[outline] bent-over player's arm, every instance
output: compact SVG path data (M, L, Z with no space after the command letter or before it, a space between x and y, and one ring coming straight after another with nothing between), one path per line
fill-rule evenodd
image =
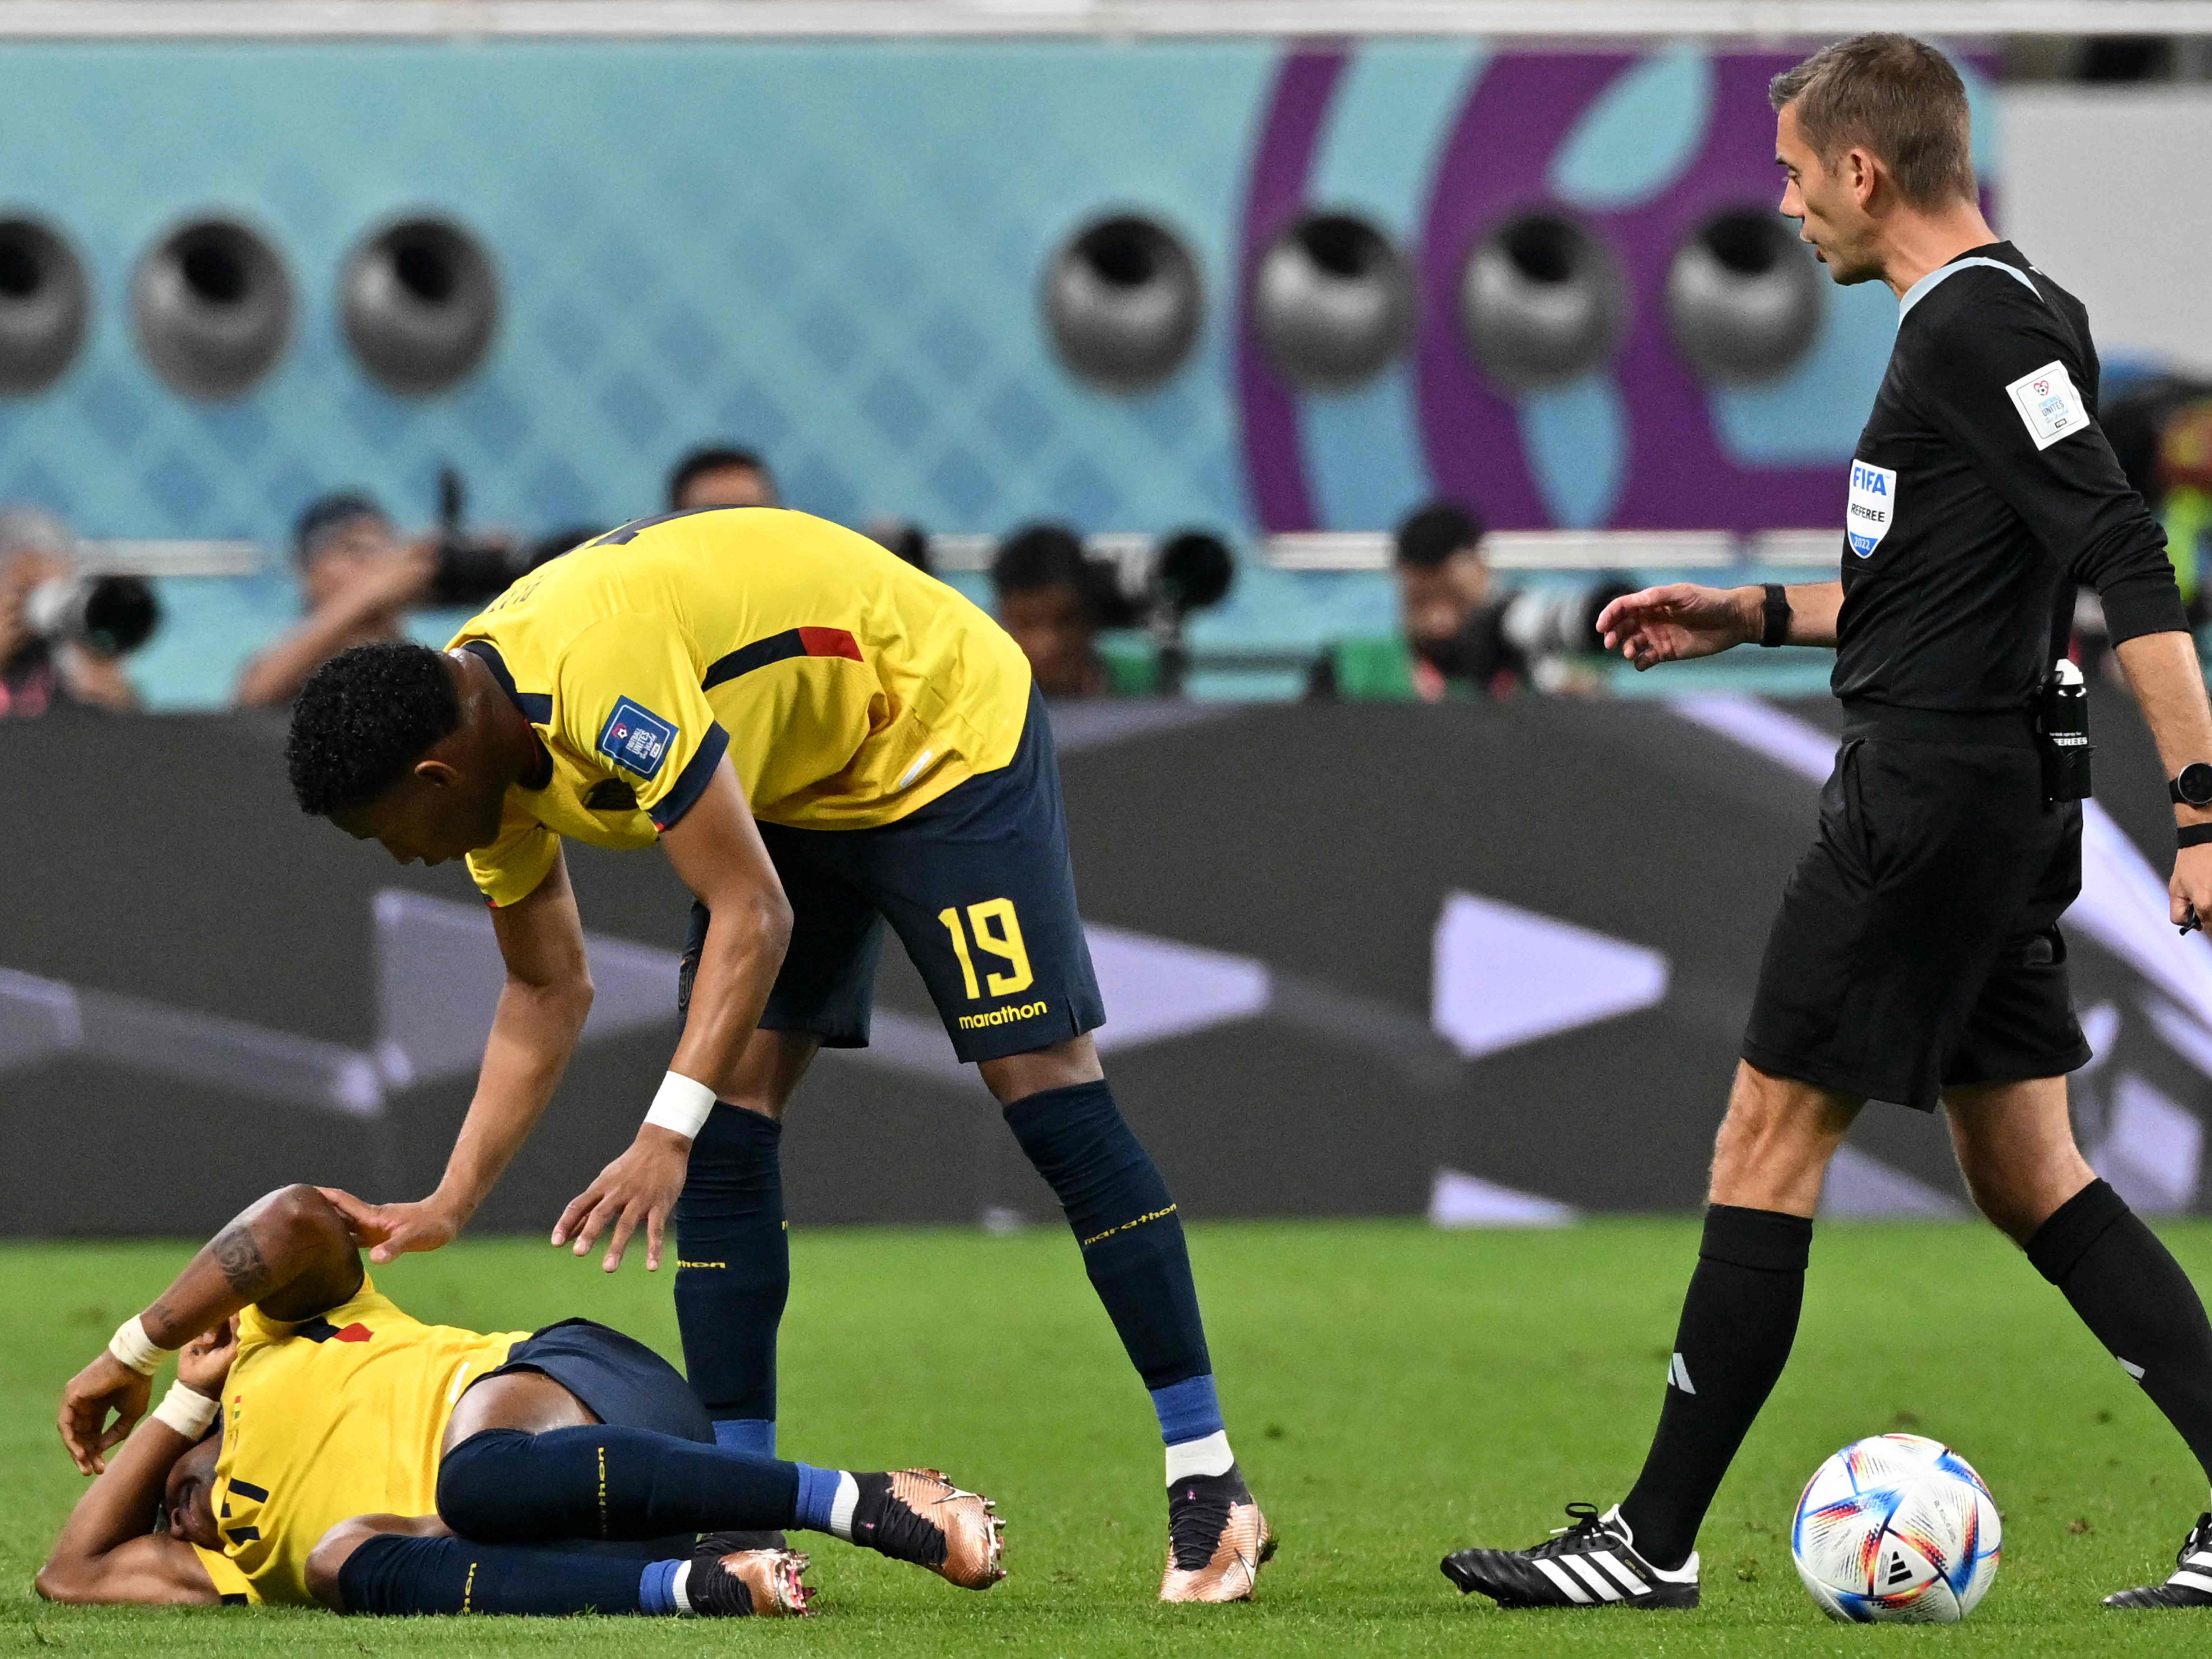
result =
M725 756L680 819L662 830L661 842L675 870L712 917L693 984L684 1033L671 1065L670 1086L706 1090L706 1104L736 1085L739 1062L763 1013L790 939L793 913L732 764ZM566 1208L552 1235L556 1245L573 1240L575 1254L584 1254L606 1232L610 1240L603 1264L608 1272L618 1267L629 1238L641 1224L647 1231L648 1270L658 1268L666 1223L684 1181L692 1136L647 1119L632 1146Z
M88 1604L211 1605L221 1596L189 1540L175 1530L154 1530L173 1468L198 1442L158 1416L139 1427L76 1504L33 1582L40 1595L49 1601ZM179 1359L179 1382L210 1399L221 1393L235 1340L226 1328L204 1334L187 1345Z
M437 1189L419 1202L372 1204L343 1191L327 1191L358 1239L370 1247L370 1261L381 1264L409 1251L440 1249L462 1230L540 1120L580 1038L593 997L580 916L558 840L549 837L551 851L547 871L528 894L490 912L506 974L470 1105Z
M194 1256L169 1287L65 1387L58 1419L62 1440L82 1474L97 1473L107 1449L123 1440L144 1411L150 1395L150 1376L162 1352L177 1351L252 1304L273 1321L295 1322L310 1318L350 1298L362 1283L362 1267L343 1216L317 1188L302 1184L276 1190L240 1214ZM136 1357L143 1370L133 1367L118 1349Z
M661 844L678 874L712 918L693 983L684 1028L671 1068L721 1092L736 1085L739 1064L781 967L793 927L793 912L731 762L725 758L688 813L661 836Z
M593 997L579 911L557 842L554 861L544 881L523 900L492 910L494 929L505 968L505 977L471 1104L439 1188L426 1203L451 1218L453 1232L467 1222L541 1118L579 1042ZM397 1253L388 1243L372 1251L372 1260L382 1261Z

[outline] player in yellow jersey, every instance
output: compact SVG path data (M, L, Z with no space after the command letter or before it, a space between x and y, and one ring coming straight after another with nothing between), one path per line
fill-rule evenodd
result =
M1077 908L1049 725L1019 649L981 609L866 538L801 513L713 507L629 524L532 572L465 627L442 654L405 644L358 647L318 670L295 705L288 761L299 804L407 862L464 858L489 903L508 975L472 1103L438 1189L416 1204L343 1203L380 1260L442 1244L461 1229L542 1113L577 1037L590 997L580 925L560 852L564 836L616 848L659 845L696 899L679 1000L687 1024L639 1136L560 1217L552 1237L615 1268L637 1230L654 1268L672 1212L678 1230L677 1300L689 1371L725 1443L773 1450L775 1335L789 1282L777 1149L785 1106L818 1048L866 1043L873 971L886 921L926 980L958 1057L975 1065L1027 1155L1060 1196L1094 1285L1152 1398L1166 1446L1170 1534L1164 1599L1218 1601L1247 1597L1272 1540L1229 1448L1180 1222L1161 1176L1119 1114L1089 1034L1104 1018Z
M67 1522L36 1584L51 1600L163 1604L269 1601L374 1613L617 1613L781 1616L806 1612L804 1554L737 1547L731 1529L810 1526L921 1565L966 1588L986 1589L1000 1576L999 1527L988 1502L923 1470L850 1474L717 1448L698 1400L672 1366L632 1339L586 1320L493 1334L419 1323L374 1288L339 1211L314 1187L274 1192L227 1226L64 1391L59 1428L81 1471L100 1475ZM179 1348L179 1382L151 1419L139 1424L161 1356Z

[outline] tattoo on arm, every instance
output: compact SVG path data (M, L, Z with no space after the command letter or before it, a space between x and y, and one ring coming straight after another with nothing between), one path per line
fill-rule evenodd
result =
M252 1301L274 1286L274 1279L264 1255L249 1227L240 1223L227 1229L212 1241L210 1249L216 1262L234 1291Z

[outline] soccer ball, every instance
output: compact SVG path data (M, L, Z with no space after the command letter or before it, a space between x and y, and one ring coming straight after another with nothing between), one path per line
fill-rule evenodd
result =
M2001 1524L1993 1498L1981 1478L1961 1456L1936 1441L1916 1435L1892 1433L1861 1439L1834 1454L1815 1472L1799 1500L1791 1533L1792 1558L1812 1598L1834 1620L1853 1622L1956 1622L1973 1609L1994 1579L2000 1557Z

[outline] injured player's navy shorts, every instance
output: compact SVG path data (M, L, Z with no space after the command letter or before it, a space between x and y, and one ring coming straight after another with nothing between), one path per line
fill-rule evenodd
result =
M605 1424L652 1431L696 1442L714 1443L714 1431L704 1408L682 1374L655 1352L623 1334L579 1317L544 1328L511 1347L505 1364L487 1374L489 1377L526 1370L542 1373L568 1389Z
M960 1060L972 1063L1054 1046L1101 1025L1104 1013L1078 909L1054 744L1044 703L1033 687L1021 742L1007 767L971 776L906 817L884 826L840 830L804 830L764 823L758 826L794 913L790 944L760 1023L763 1029L813 1033L829 1048L866 1047L875 969L887 920L924 979ZM695 903L678 985L678 1010L685 1010L710 918Z

